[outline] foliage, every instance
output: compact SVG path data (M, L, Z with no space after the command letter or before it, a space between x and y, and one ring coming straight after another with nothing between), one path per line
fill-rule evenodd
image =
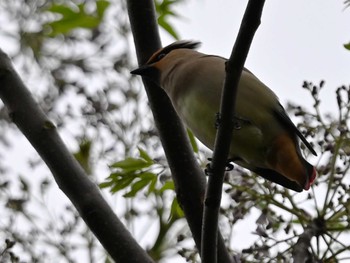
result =
M350 50L350 43L346 43L348 44L344 44L344 47L348 50Z
M114 170L106 180L106 181L100 184L100 188L109 188L112 193L125 190L123 196L126 198L134 198L138 195L143 195L149 200L155 200L156 204L156 207L151 207L149 213L156 211L159 222L159 233L153 246L147 251L154 259L159 260L163 258L167 249L171 248L167 237L177 232L174 228L175 223L184 216L180 207L174 194L174 183L164 176L163 175L166 168L162 165L156 163L143 149L138 148L140 157L136 158L128 157L126 159L116 162L111 165L112 170Z
M178 18L179 16L174 10L175 5L180 2L182 2L182 0L155 0L156 9L158 16L158 23L160 27L161 27L173 37L174 39L179 40L179 36L172 25L170 23L169 19L174 18Z
M74 5L68 5L60 3L54 3L46 10L51 13L60 15L59 19L43 24L43 28L47 28L48 35L54 37L62 34L66 35L72 32L72 30L79 28L94 29L98 27L101 23L103 19L106 10L110 4L108 1L103 0L99 0L95 2L96 6L94 12L90 14L87 10L87 3L81 3Z

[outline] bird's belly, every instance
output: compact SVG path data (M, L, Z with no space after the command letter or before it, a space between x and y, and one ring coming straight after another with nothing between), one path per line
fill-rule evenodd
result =
M215 127L217 120L217 114L219 110L219 106L218 102L213 101L210 103L198 103L197 100L192 99L188 96L183 96L187 98L187 99L177 102L181 105L174 105L181 118L185 123L187 127L191 129L195 136L206 146L213 151L215 139L217 129ZM238 125L235 125L235 129L234 129L231 143L229 157L231 159L239 159L250 165L266 167L266 143L263 139L263 135L260 129L251 123L238 120Z

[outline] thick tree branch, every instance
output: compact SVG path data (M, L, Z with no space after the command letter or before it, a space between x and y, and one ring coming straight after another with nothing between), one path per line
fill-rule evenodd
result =
M198 165L188 140L186 132L169 99L163 90L143 77L143 83L144 83L161 141L169 164L176 187L177 196L182 207L197 246L200 252L201 238L201 229L202 221L203 201L205 189L205 178L203 172ZM139 65L143 65L155 51L161 48L160 40L157 26L153 0L127 0L128 11L136 49ZM219 234L218 257L221 262L230 262L230 256L225 247L222 237Z
M13 121L27 138L45 162L53 174L58 185L61 189L68 197L77 209L83 219L107 251L116 262L153 262L144 250L140 247L113 212L101 195L99 190L96 185L92 183L79 164L69 152L59 136L55 127L38 106L14 69L8 56L0 50L0 96L7 108L10 116Z
M255 33L259 25L265 0L250 0L247 6L237 38L230 57L226 65L226 77L221 102L219 126L215 143L212 162L209 171L209 179L205 202L203 219L202 250L202 263L212 263L217 262L216 253L217 246L215 242L218 230L218 217L221 199L224 176L232 136L235 105L237 89L243 67L251 44Z

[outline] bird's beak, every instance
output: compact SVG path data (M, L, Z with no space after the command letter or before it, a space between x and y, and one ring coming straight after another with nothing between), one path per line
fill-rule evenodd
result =
M144 76L148 76L149 74L152 70L152 66L150 65L144 65L136 69L131 71L130 73L136 75Z
M132 74L139 75L143 77L145 77L152 81L159 86L160 80L160 73L158 69L153 65L155 64L146 64L130 72Z

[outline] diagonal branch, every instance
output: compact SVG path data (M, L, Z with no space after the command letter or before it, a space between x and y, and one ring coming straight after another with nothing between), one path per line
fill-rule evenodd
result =
M227 62L226 67L226 78L224 84L224 89L222 95L221 102L219 126L215 143L212 162L209 171L209 179L205 202L203 218L202 251L202 259L203 263L212 263L217 262L216 253L217 244L212 240L216 240L218 229L218 217L221 199L225 168L227 161L231 140L233 129L233 125L234 113L237 89L242 70L252 41L259 24L265 0L250 0L247 6L236 41L231 54L230 58Z
M60 138L54 125L47 117L39 107L15 71L8 56L0 49L0 96L7 108L10 116L13 121L27 138L45 162L51 171L60 189L64 192L74 205L83 219L107 251L116 262L153 262L146 252L141 248L114 213L107 203L102 197L98 188L88 177L78 163L70 153Z
M143 78L144 83L161 141L169 164L176 187L177 197L183 209L197 247L200 252L201 244L201 232L203 205L202 206L205 189L205 177L195 158L186 133L181 121L172 106L170 100L162 90L147 79ZM155 13L153 0L127 0L129 17L133 34L139 64L143 65L153 53L161 47ZM220 262L231 262L230 256L226 249L221 235L219 235L218 256Z

